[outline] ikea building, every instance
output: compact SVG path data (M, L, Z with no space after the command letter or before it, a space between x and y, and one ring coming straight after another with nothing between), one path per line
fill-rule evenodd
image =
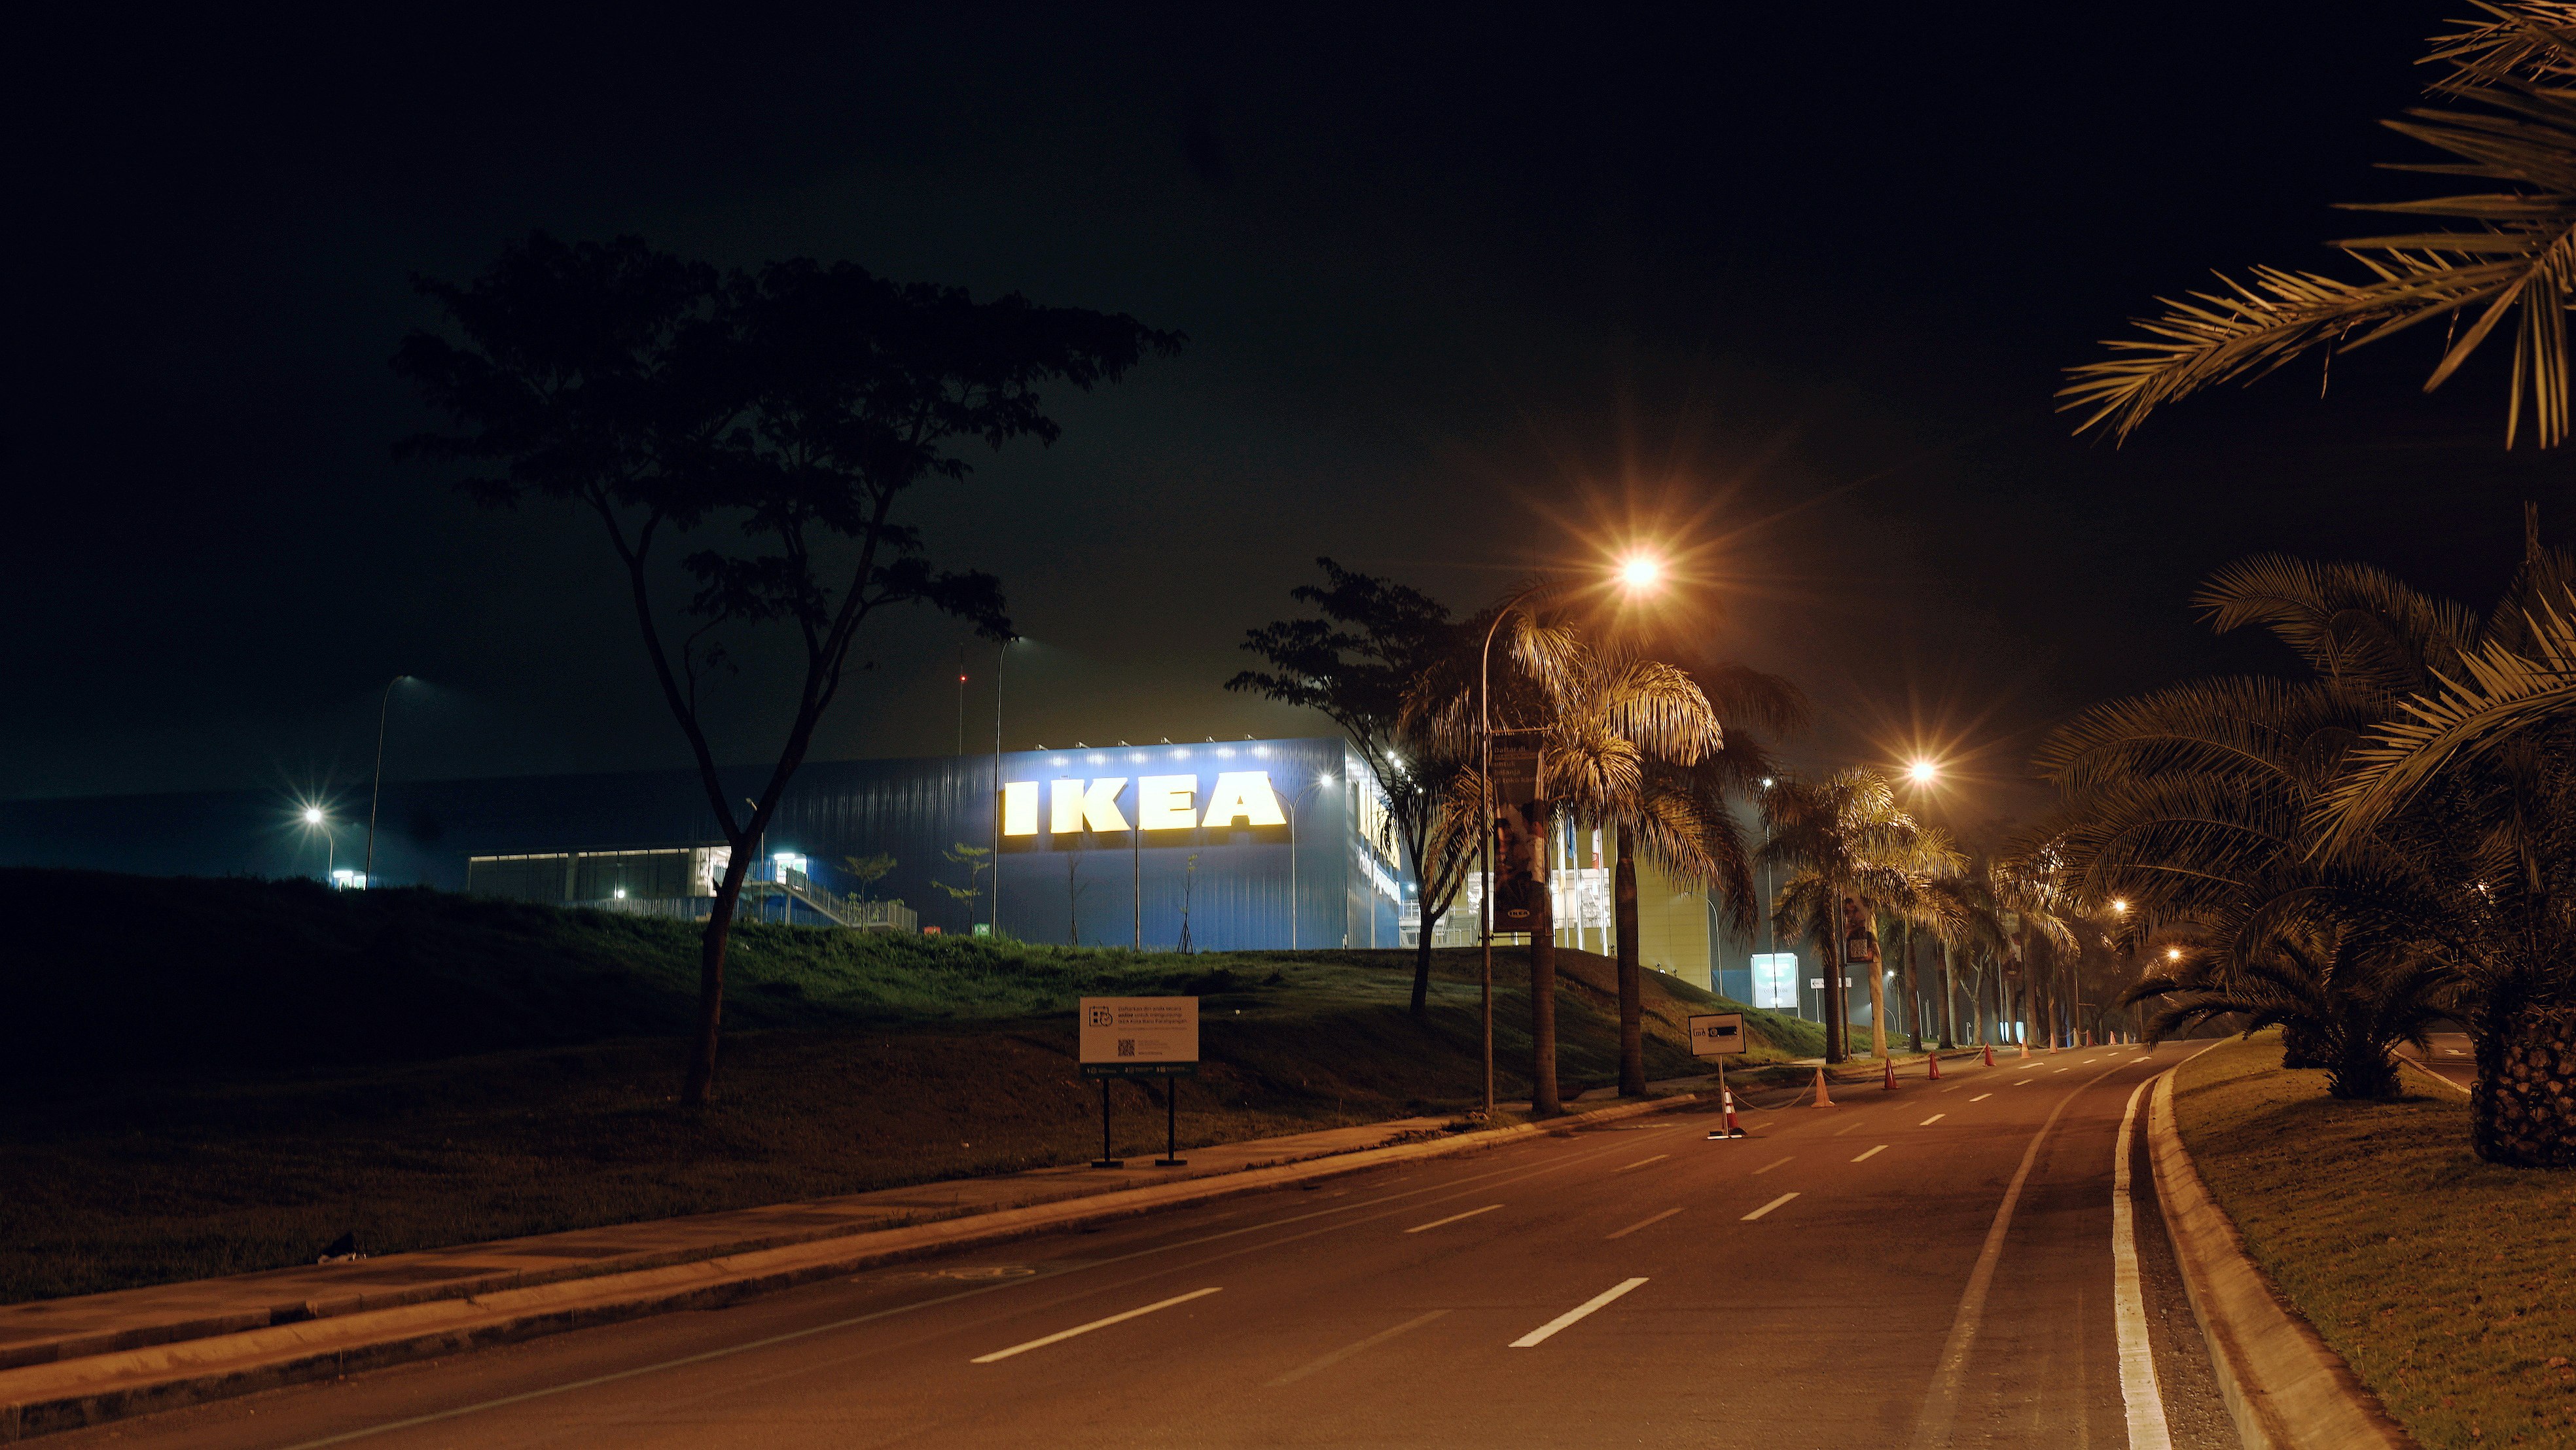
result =
M1338 737L809 763L797 773L751 869L745 916L810 924L965 934L994 931L1032 942L1197 950L1412 946L1419 928L1417 882L1379 832L1385 802L1368 768ZM701 916L730 857L693 770L386 783L375 816L373 881L658 915ZM365 788L316 804L258 791L0 802L0 861L160 874L340 877L351 885L367 850ZM1704 894L1641 872L1641 958L1648 964L1726 991L1735 973L1716 970L1722 943ZM1566 946L1608 949L1610 896L1598 833L1564 830L1555 843L1558 938ZM1434 936L1436 945L1472 945L1479 901L1472 884ZM764 787L765 767L728 771L723 786L738 801ZM324 808L318 826L302 818L308 803Z

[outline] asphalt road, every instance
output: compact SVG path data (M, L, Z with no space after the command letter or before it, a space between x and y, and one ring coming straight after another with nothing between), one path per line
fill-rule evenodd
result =
M2400 1053L2464 1088L2475 1086L2476 1071L2469 1039L2465 1033L2436 1033L2429 1036L2429 1052L2419 1053L2410 1047L2399 1047Z
M2130 1342L2150 1347L2155 1393L2124 1394L2114 1267L2114 1142L2134 1088L2192 1047L2161 1049L2093 1049L1841 1094L1839 1106L1751 1113L1752 1139L1709 1141L1707 1113L1665 1115L1196 1207L809 1287L721 1310L672 1315L190 1409L48 1440L56 1446L417 1447L1309 1446L1925 1446L2232 1447L2137 1154L2138 1279Z

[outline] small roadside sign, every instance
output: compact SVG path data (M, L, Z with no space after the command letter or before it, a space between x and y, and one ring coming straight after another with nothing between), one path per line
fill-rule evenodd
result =
M1691 1048L1695 1056L1708 1057L1745 1052L1745 1042L1742 1013L1693 1015L1687 1019Z
M1199 1000L1196 996L1079 999L1079 1057L1082 1074L1095 1077L1140 1076L1196 1076L1199 1057Z

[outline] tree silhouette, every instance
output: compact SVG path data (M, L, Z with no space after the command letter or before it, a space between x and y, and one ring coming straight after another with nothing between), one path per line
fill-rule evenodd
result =
M405 441L403 453L470 466L464 490L490 507L541 499L570 503L598 518L625 573L625 591L664 701L687 739L718 828L732 848L702 939L699 1015L681 1100L694 1108L712 1095L728 936L752 856L843 683L853 643L875 613L900 604L928 604L999 640L1011 632L996 579L934 568L896 506L918 487L963 482L972 468L951 446L1058 436L1038 389L1057 380L1087 389L1182 341L1123 316L1035 305L1015 295L978 303L961 289L885 281L852 264L795 259L731 274L653 250L635 238L569 245L540 233L513 245L471 282L417 281L462 340L416 331L402 342L393 364L454 427ZM802 650L788 721L766 784L743 816L722 782L704 708L715 679L739 676L729 643L765 624L792 631ZM705 544L675 562L668 555L694 534ZM720 525L727 545L704 541Z

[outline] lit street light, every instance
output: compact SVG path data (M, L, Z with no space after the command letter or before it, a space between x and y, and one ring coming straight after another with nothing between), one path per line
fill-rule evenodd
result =
M1494 1108L1492 960L1493 873L1492 850L1497 823L1492 783L1490 704L1490 651L1501 620L1531 596L1558 581L1544 577L1520 590L1497 609L1480 649L1478 704L1478 754L1482 791L1482 895L1481 904L1484 1091L1484 1120L1491 1122ZM1630 595L1651 592L1659 585L1665 571L1661 560L1650 554L1631 554L1616 569L1617 580Z
M1938 767L1929 760L1918 759L1911 764L1908 773L1910 780L1917 785L1928 785L1938 776Z

